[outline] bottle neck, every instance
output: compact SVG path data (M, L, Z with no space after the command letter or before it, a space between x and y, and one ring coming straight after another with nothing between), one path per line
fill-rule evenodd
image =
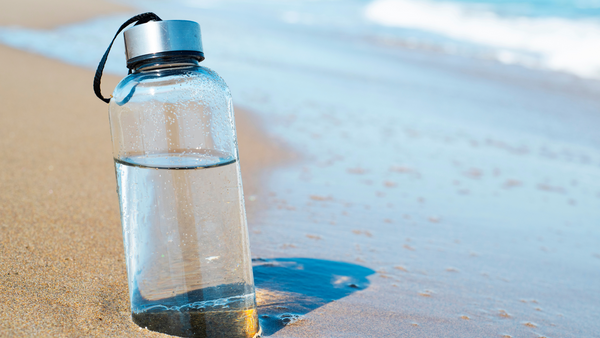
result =
M166 56L148 59L135 63L131 69L131 73L136 73L148 71L168 69L186 67L195 67L199 66L199 61L193 56L177 55L179 56Z

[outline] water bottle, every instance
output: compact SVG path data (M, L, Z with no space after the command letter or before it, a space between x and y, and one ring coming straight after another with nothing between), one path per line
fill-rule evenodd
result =
M124 31L127 63L130 73L116 87L110 100L100 94L100 80L110 46L100 63L94 83L96 95L109 104L109 114L126 258L132 317L135 323L150 330L184 337L258 337L260 333L257 314L246 218L243 197L232 100L228 87L217 73L198 64L204 59L199 24L192 21L162 20L153 13L144 13L127 21L114 36L133 23L137 24Z

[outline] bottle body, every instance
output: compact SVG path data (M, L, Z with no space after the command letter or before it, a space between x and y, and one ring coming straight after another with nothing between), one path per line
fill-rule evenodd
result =
M255 301L254 288L231 97L226 84L216 73L187 60L163 60L133 73L121 81L115 90L109 109L129 283L132 317L137 324L152 330L180 336L211 337L255 337L259 330Z

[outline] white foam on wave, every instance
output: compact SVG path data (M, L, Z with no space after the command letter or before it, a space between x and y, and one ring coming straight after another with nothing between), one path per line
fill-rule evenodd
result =
M367 5L365 12L367 19L385 26L410 28L431 32L457 40L484 45L496 49L496 60L506 63L516 63L571 73L588 78L600 78L600 22L590 19L574 19L543 17L501 17L494 13L463 4L447 2L442 3L438 2L415 0L376 0Z
M61 26L52 30L40 30L14 26L10 27L0 26L0 43L15 48L39 54L49 58L57 59L75 65L95 69L109 44L116 29L131 16L120 14L95 18L84 22ZM126 75L124 48L122 36L114 44L106 64L105 72L120 75Z

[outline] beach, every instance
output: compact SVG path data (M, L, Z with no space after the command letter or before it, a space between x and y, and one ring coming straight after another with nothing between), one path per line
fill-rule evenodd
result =
M338 27L318 30L318 18L303 15L302 8L285 12L282 20L274 21L208 5L197 12L179 10L160 3L123 5L97 2L83 7L68 1L52 3L59 15L50 15L43 5L36 14L21 14L39 2L30 2L0 15L0 97L3 103L0 124L0 336L45 337L112 336L164 337L132 324L107 108L92 92L93 60L104 52L85 53L99 27L113 27L103 35L109 40L120 22L134 13L152 10L169 18L194 19L202 23L207 59L203 64L220 72L232 89L260 320L267 337L595 337L599 329L600 217L597 205L600 200L600 135L596 132L600 117L600 85L595 79L487 59L471 59L434 50L409 48L396 40L382 42L376 35L340 35ZM106 96L119 81L124 62L110 59L102 87ZM247 39L236 40L240 32L247 32Z

